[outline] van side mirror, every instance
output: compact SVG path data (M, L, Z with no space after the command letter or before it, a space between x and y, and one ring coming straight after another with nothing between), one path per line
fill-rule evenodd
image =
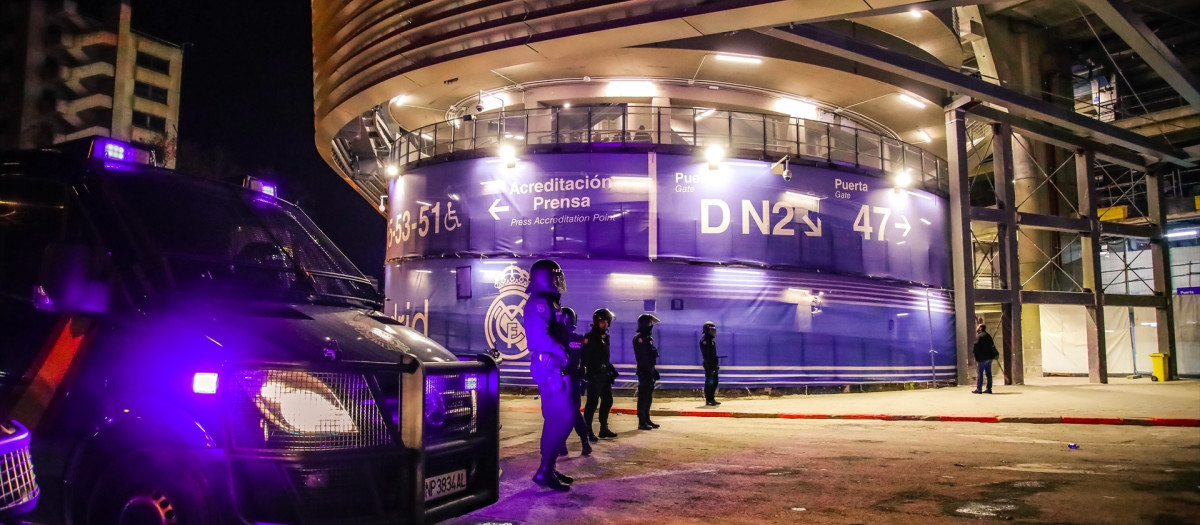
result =
M96 277L91 258L91 253L86 245L75 243L52 243L45 247L37 283L33 286L33 301L36 308L46 311L64 313L103 313L108 311L111 287L108 279Z

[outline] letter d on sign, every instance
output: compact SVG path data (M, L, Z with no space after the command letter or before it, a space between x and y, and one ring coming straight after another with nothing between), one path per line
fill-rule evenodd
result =
M727 203L718 199L701 199L701 234L717 234L725 232L728 228L730 220L730 210ZM719 225L715 226L710 226L710 218L709 209L714 206L720 208L721 214L721 219Z

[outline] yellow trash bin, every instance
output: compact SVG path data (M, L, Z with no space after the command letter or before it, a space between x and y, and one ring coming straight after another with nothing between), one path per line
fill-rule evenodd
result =
M1153 373L1152 377L1154 381L1166 381L1166 354L1160 353L1151 353L1150 356L1152 360L1153 369Z

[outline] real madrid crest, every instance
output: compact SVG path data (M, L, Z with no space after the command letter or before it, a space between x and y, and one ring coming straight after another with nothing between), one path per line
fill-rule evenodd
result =
M495 349L507 360L519 359L528 353L527 342L523 326L523 309L528 296L525 291L529 281L529 273L514 264L511 264L501 271L494 284L500 293L492 302L485 316L484 325L485 336L490 347Z

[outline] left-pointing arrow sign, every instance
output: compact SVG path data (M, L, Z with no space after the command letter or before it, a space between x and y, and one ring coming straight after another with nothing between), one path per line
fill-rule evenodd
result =
M510 210L510 207L507 205L499 205L501 199L497 198L488 209L488 211L495 220L499 220L498 212L505 212Z

